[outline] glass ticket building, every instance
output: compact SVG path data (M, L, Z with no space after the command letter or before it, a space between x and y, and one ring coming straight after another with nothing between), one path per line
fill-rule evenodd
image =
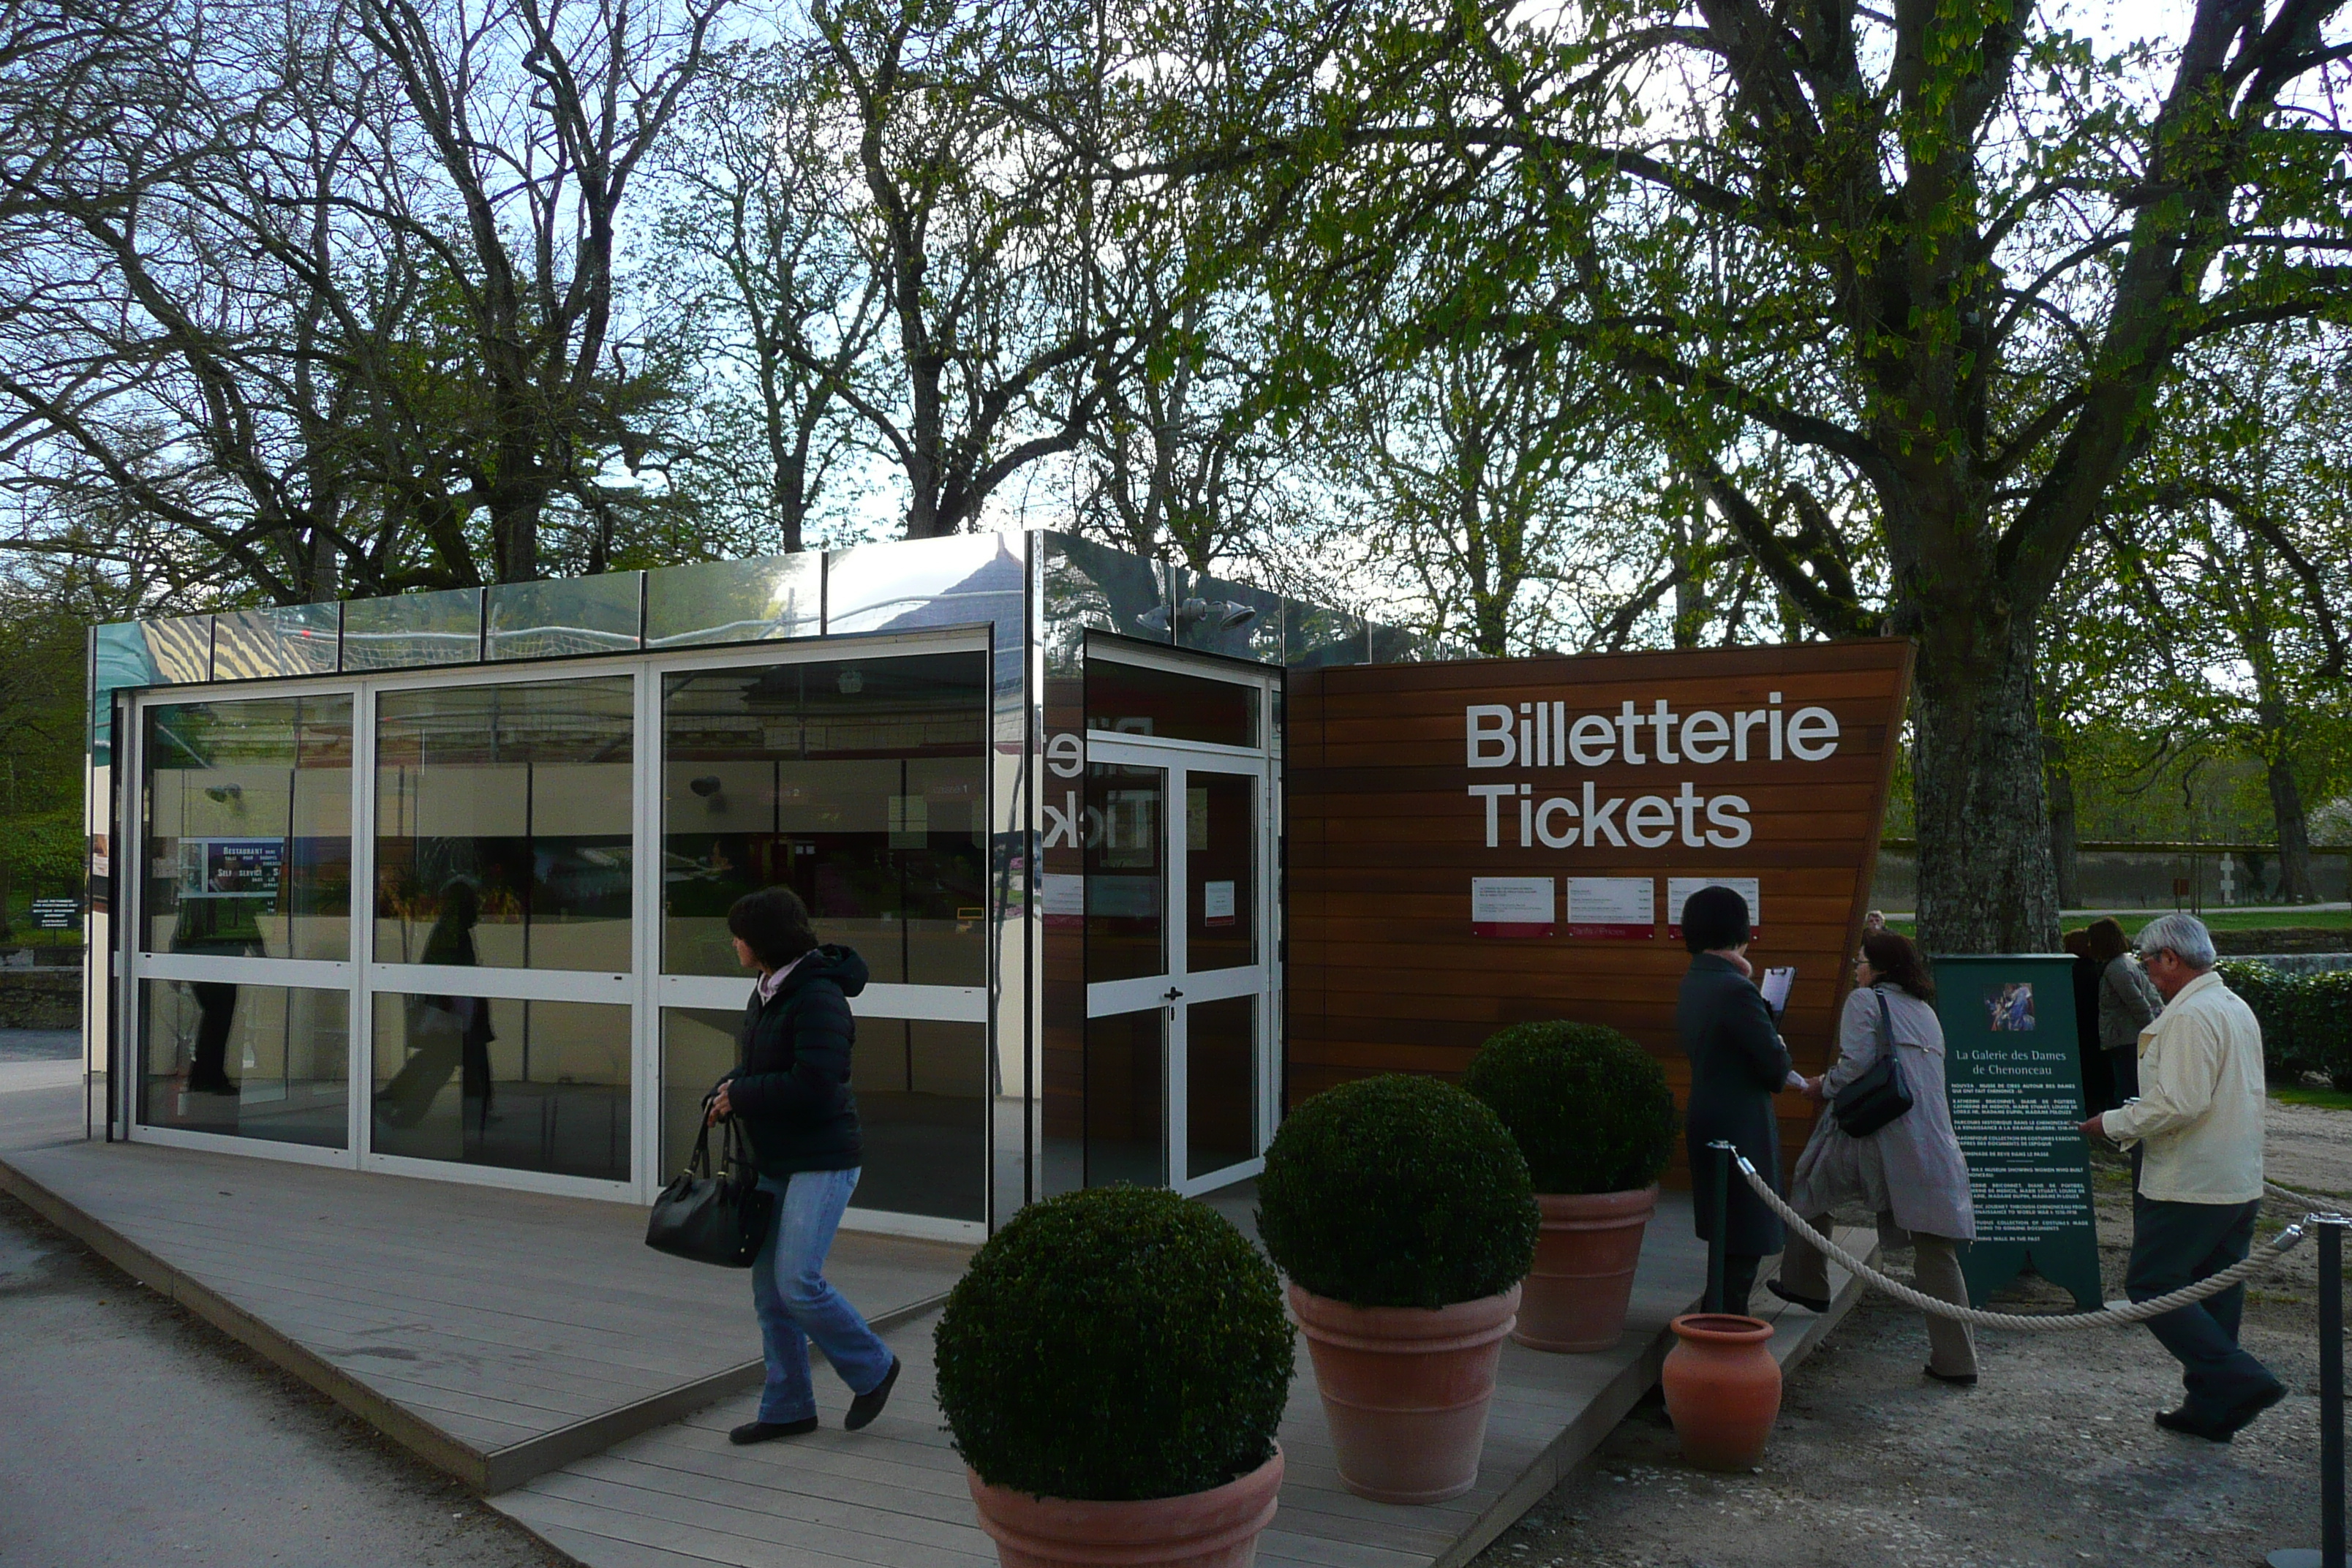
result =
M1282 671L1430 656L1408 633L1049 532L979 535L586 578L107 626L92 633L90 1049L108 1136L561 1194L646 1202L686 1159L705 1091L732 1063L750 978L737 966L723 917L742 892L782 882L806 900L823 940L854 947L868 963L854 1072L867 1152L850 1224L913 1235L975 1238L1039 1195L1119 1180L1203 1192L1253 1174L1280 1110Z

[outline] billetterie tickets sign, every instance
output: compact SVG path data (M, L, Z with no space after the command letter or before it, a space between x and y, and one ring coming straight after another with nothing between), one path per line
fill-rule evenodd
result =
M1614 711L1578 708L1566 700L1468 703L1463 711L1466 766L1476 773L1508 773L1512 777L1471 782L1466 794L1483 803L1485 847L1503 847L1515 822L1517 847L1740 848L1753 837L1749 799L1734 790L1711 791L1706 770L1757 762L1824 763L1838 753L1842 731L1836 712L1820 704L1789 708L1780 691L1771 691L1760 707L1675 710L1669 699L1621 700ZM1655 766L1664 776L1654 791L1634 794L1573 778L1580 770Z

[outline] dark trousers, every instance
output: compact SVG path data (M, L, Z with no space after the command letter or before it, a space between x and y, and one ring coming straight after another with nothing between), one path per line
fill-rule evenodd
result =
M1724 1286L1721 1310L1729 1314L1745 1315L1748 1313L1750 1297L1762 1259L1760 1256L1727 1252L1724 1258Z
M186 1088L195 1091L206 1091L235 1087L226 1071L226 1057L231 1035L238 989L235 984L215 982L190 982L188 988L197 1003L199 1017Z
M2152 1200L2134 1194L2135 1234L2126 1282L2126 1297L2136 1302L2158 1298L2220 1272L2248 1257L2259 1203L2204 1204ZM2184 1366L2185 1411L2199 1420L2221 1423L2250 1398L2277 1386L2274 1376L2238 1343L2245 1288L2241 1284L2215 1296L2149 1321L2146 1326Z
M2112 1085L2111 1097L2108 1102L2111 1107L2120 1107L2125 1101L2137 1098L2139 1092L2137 1046L2109 1049L2104 1053L2109 1064Z

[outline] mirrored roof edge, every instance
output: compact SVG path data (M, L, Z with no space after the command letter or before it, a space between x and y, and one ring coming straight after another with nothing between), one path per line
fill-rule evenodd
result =
M1296 667L1460 657L1435 638L1257 587L1201 574L1063 531L1044 528L919 540L880 541L815 551L515 584L100 624L92 629L89 678L93 701L116 689L517 661L515 653L494 658L493 638L513 647L519 629L491 625L499 602L563 597L563 584L637 580L635 625L550 626L534 641L551 651L521 658L563 658L692 646L730 646L987 621L1024 625L1023 607L1048 563L1065 563L1097 581L1099 606L1071 605L1066 614L1104 629L1187 646L1201 589L1238 591L1206 606L1228 619L1240 617L1244 598L1284 623L1248 638L1252 652L1282 650L1282 662ZM700 598L723 620L698 628L675 601ZM224 626L236 639L227 668L218 650ZM765 567L769 595L755 605ZM1054 595L1045 594L1045 615L1055 618ZM414 605L414 616L385 611Z

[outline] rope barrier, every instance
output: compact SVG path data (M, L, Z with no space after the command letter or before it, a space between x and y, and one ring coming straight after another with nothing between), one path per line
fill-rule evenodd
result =
M1833 1261L1895 1299L1926 1313L1983 1327L2041 1331L2125 1326L2155 1318L2220 1294L2278 1261L2304 1239L2305 1223L2291 1226L2240 1263L2177 1291L2124 1307L2070 1314L2018 1314L1992 1312L1948 1302L1926 1294L1870 1267L1817 1231L1764 1181L1746 1156L1732 1152L1738 1168L1755 1194L1795 1231Z

